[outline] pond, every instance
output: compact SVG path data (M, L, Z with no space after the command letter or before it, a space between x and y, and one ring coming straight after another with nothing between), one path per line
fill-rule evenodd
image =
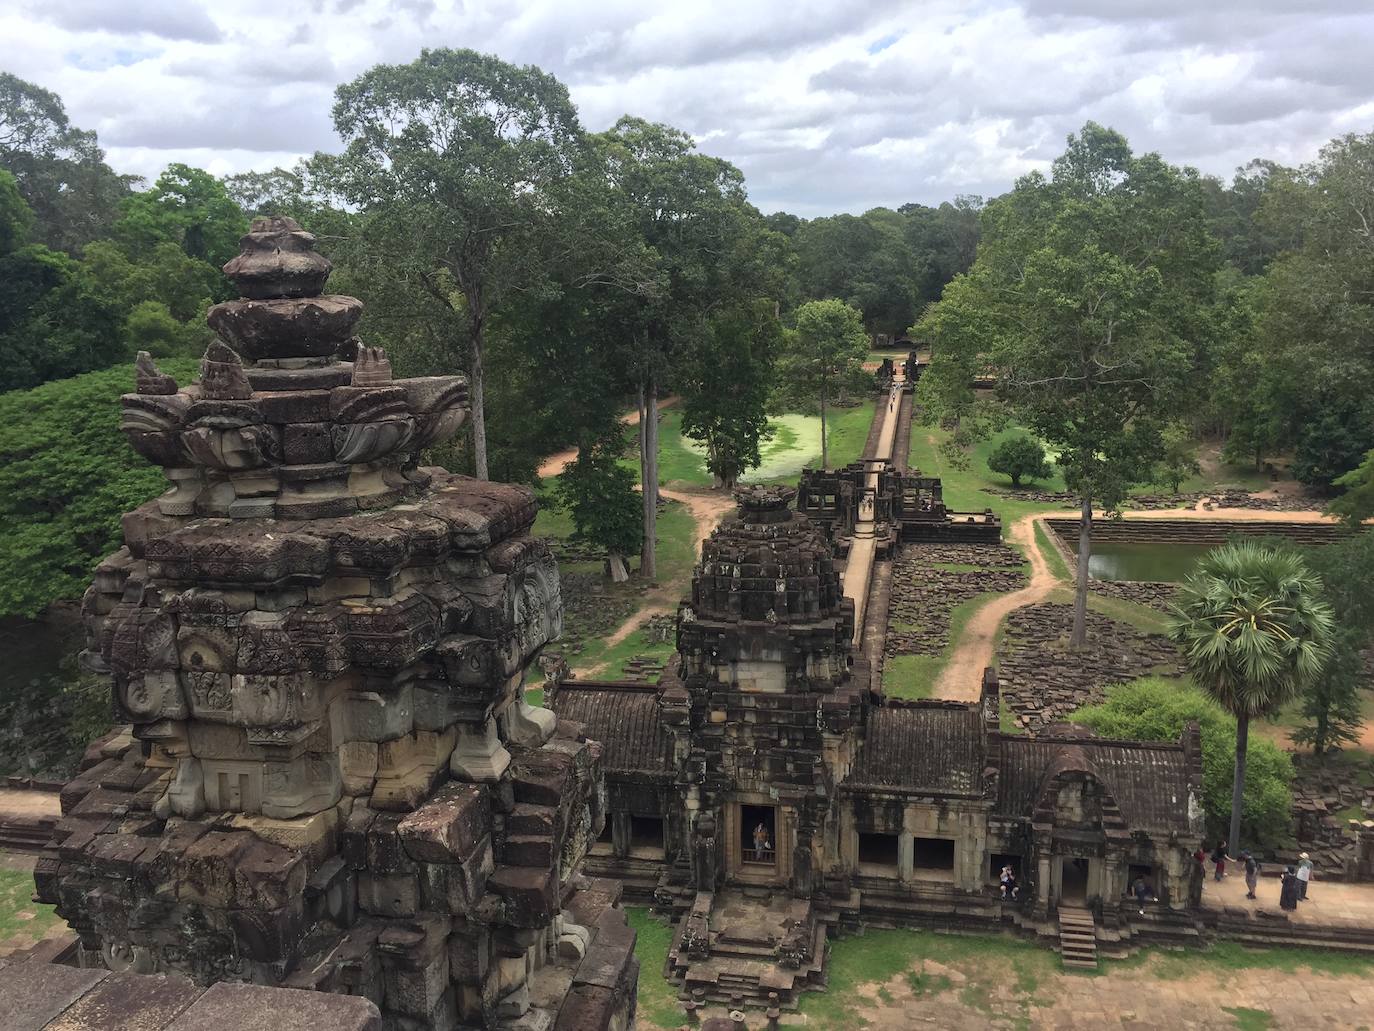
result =
M1095 579L1113 581L1140 581L1181 582L1191 573L1196 562L1215 546L1206 544L1144 543L1106 541L1094 543L1089 561L1090 573Z

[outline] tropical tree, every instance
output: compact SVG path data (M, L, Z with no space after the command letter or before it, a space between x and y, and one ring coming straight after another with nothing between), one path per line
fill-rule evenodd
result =
M1358 528L1366 521L1374 517L1374 448L1367 452L1359 465L1335 481L1335 485L1345 492L1329 506L1330 513L1340 517L1349 527Z
M743 305L717 316L689 355L680 377L684 396L681 434L706 446L706 465L718 487L731 490L744 472L761 464L760 443L772 436L766 411L773 377L774 358L783 334L771 301L760 300L751 305Z
M616 425L615 430L581 448L576 459L565 467L559 479L555 495L559 504L568 510L574 525L572 540L587 543L606 552L606 571L614 582L623 582L629 577L625 556L633 552L640 541L642 513L633 470L620 465L618 460L625 448L622 428Z
M565 85L534 66L519 67L471 50L435 49L406 65L379 65L336 90L333 122L346 147L339 157L315 156L311 174L361 212L356 227L379 257L426 291L463 326L469 367L474 465L478 478L488 477L483 349L490 320L515 298L537 294L547 283L550 269L566 259L554 229L561 207L558 190L574 173L584 139Z
M821 425L822 467L828 467L828 440L827 425L828 407L836 390L859 375L868 352L868 342L860 311L840 300L828 299L807 302L795 312L795 329L784 342L778 365L780 387L788 397L818 403Z
M1051 475L1052 470L1046 459L1045 450L1039 442L1028 436L1010 437L998 444L988 456L987 465L990 471L1009 475L1013 487L1019 487L1023 477L1031 481Z
M1178 494L1184 480L1200 472L1199 449L1196 439L1188 426L1181 422L1174 422L1165 427L1161 435L1162 451L1156 473L1157 481L1168 485L1174 494Z
M984 209L977 259L967 275L956 278L916 328L932 340L934 370L948 361L956 372L937 378L946 388L925 396L968 404L967 377L974 372L993 376L998 397L1018 420L1054 450L1069 489L1078 495L1081 513L1072 645L1085 644L1093 508L1116 509L1132 485L1146 481L1162 451L1161 427L1184 400L1201 343L1208 332L1218 248L1206 229L1206 194L1197 170L1171 167L1154 154L1135 156L1121 134L1089 122L1054 163L1051 179L1034 172Z
M1237 719L1236 746L1229 843L1238 845L1243 806L1249 723L1253 719L1272 715L1323 672L1331 651L1333 620L1331 607L1321 598L1322 586L1298 555L1251 541L1236 541L1211 551L1199 562L1194 574L1179 588L1168 625L1168 636L1181 648L1186 666L1199 686Z

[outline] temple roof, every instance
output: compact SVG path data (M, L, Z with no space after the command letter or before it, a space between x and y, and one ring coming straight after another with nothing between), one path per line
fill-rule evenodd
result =
M994 746L1000 753L996 815L1021 819L1031 815L1048 779L1058 773L1085 772L1099 780L1112 795L1128 828L1157 832L1189 831L1189 774L1187 757L1181 745L1166 743L1100 741L1089 739L1033 738L997 734Z
M914 705L890 705L870 711L865 741L845 784L858 788L885 788L927 794L979 795L982 789L984 733L980 707L961 704L922 703Z
M668 773L667 740L660 725L657 687L649 684L583 684L573 680L562 683L550 703L560 718L584 724L586 737L602 744L605 770L610 774L639 773Z

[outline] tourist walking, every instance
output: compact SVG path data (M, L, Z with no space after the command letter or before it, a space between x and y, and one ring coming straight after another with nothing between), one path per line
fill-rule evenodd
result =
M1290 865L1286 868L1281 880L1280 907L1287 911L1296 910L1299 897L1299 882L1294 867Z
M1247 850L1242 852L1242 857L1244 864L1245 881L1247 889L1247 898L1256 899L1256 890L1259 871L1259 864L1250 852Z
M1146 902L1153 899L1154 895L1150 885L1143 875L1137 878L1134 885L1134 892L1139 908L1139 912L1142 917L1145 913L1144 907Z
M1221 840L1214 850L1211 857L1214 864L1214 880L1221 881L1225 875L1225 865L1228 860L1234 861L1227 853L1228 844L1225 840Z
M1205 863L1208 855L1205 842L1201 842L1198 848L1193 855L1199 869L1205 877Z
M1313 871L1313 864L1308 853L1304 852L1300 854L1296 874L1298 880L1299 900L1306 900L1309 882Z

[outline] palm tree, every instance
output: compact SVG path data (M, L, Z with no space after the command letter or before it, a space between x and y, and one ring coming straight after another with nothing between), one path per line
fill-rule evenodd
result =
M1295 553L1240 540L1208 552L1176 595L1168 630L1169 637L1182 649L1186 665L1201 688L1237 718L1234 782L1229 842L1232 847L1239 845L1249 721L1253 718L1270 716L1321 672L1330 654L1333 631L1332 609L1321 599L1322 585Z

